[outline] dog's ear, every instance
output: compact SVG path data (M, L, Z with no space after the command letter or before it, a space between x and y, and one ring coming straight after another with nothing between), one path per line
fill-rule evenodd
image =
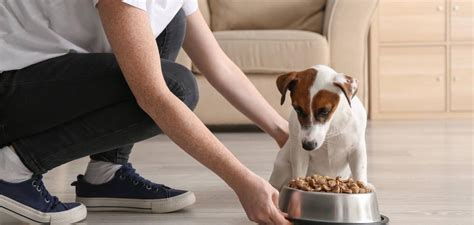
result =
M291 72L289 73L283 74L278 77L276 82L277 86L278 89L281 94L281 104L282 106L285 100L286 93L288 90L293 91L295 87L297 82L296 77L297 73L295 72Z
M345 95L347 100L348 100L349 105L351 105L351 101L354 96L356 95L358 88L358 80L350 76L343 74L338 74L335 78L335 79L333 83L342 90Z

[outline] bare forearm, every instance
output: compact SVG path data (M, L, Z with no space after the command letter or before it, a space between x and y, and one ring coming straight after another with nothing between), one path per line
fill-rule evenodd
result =
M153 107L149 110L149 114L160 126L163 130L172 140L189 154L218 175L232 187L236 187L240 181L252 173L237 160L228 150L187 107L177 98L171 94L168 99L164 99L160 100L160 106Z
M208 80L229 102L267 133L275 137L287 130L287 121L281 117L265 99L242 71L230 60L225 60L222 66L211 71L209 71Z

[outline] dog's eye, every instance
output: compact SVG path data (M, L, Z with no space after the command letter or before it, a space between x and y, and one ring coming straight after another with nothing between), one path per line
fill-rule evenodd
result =
M300 107L295 107L294 109L298 116L303 117L305 117L305 113L303 111Z
M327 108L323 108L319 110L317 115L319 116L317 117L327 117L330 111L331 110Z

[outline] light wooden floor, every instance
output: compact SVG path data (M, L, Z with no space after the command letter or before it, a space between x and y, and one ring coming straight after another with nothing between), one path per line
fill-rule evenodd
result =
M473 122L468 120L459 121L435 121L371 122L368 129L369 179L376 187L381 212L391 218L391 225L473 225L473 143L474 133ZM247 219L235 195L217 177L184 153L164 136L137 144L131 159L137 169L146 177L169 185L194 191L197 197L197 203L189 209L176 213L160 215L129 213L89 213L88 218L83 224L162 224L185 225L200 224L204 225L251 224ZM273 161L277 151L276 146L268 136L260 133L228 133L217 135L246 165L261 176L268 178L271 171ZM88 159L81 159L58 168L46 175L46 183L50 191L65 201L74 200L74 191L70 184L78 173L82 173ZM1 224L20 224L11 218L0 215Z

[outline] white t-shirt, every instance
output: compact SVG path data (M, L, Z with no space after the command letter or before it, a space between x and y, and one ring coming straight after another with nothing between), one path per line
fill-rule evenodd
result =
M88 53L100 53L111 52L111 48L103 29L96 6L99 0L0 0L0 72L19 69L51 58L63 55L69 52ZM155 38L159 35L182 7L187 16L198 9L197 0L122 0L123 4L128 4L143 10L147 11Z

